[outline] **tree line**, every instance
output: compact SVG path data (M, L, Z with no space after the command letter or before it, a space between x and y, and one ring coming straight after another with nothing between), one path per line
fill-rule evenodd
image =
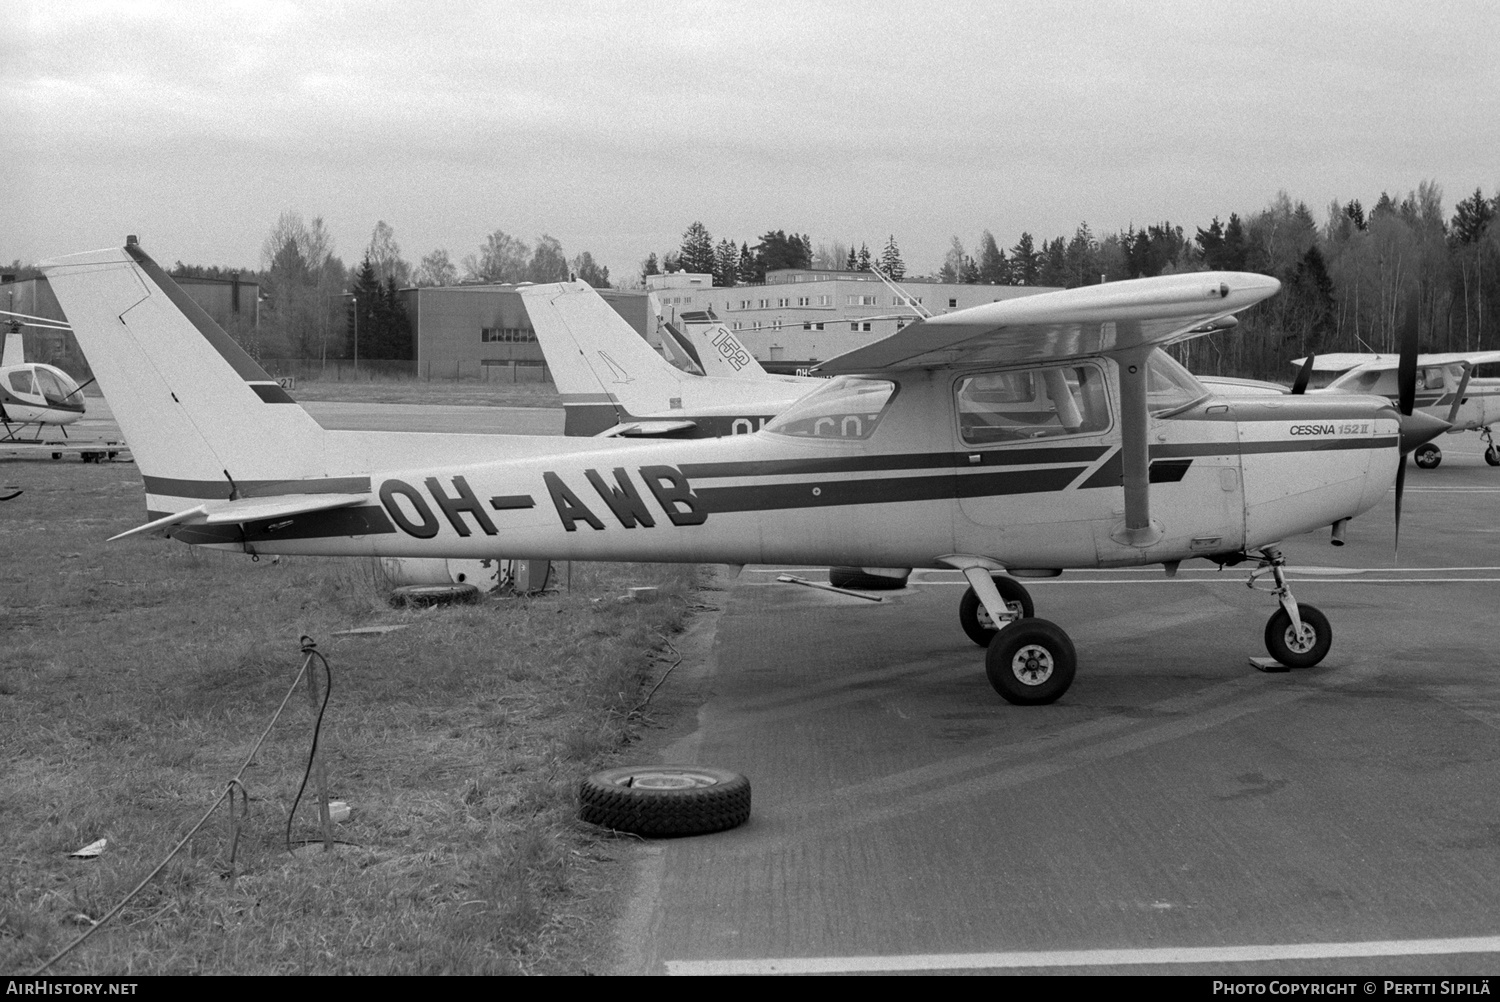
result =
M356 267L347 267L335 251L333 238L320 216L306 222L298 211L283 212L262 243L260 270L252 273L263 294L258 328L246 320L233 322L230 332L254 357L405 359L415 358L414 332L399 293L400 288L565 281L574 276L597 288L610 287L609 271L586 250L569 261L559 241L545 233L531 246L497 228L476 251L455 265L446 249L433 250L413 265L404 258L391 225L378 221ZM183 264L180 260L171 272L180 276L228 278L246 274L238 269Z
M680 247L659 257L653 251L641 264L640 277L643 284L649 276L682 272L712 275L715 287L730 287L765 283L767 271L798 268L830 270L869 271L873 261L867 244L856 254L851 244L820 244L816 251L808 234L787 233L780 229L768 231L760 236L755 246L725 238L716 243L702 221L694 221L685 232ZM889 276L899 279L905 276L906 268L895 239L891 234L879 261L880 267Z
M1415 306L1421 351L1500 350L1500 192L1487 198L1479 188L1446 212L1440 185L1429 180L1401 197L1383 191L1368 212L1359 199L1331 202L1320 225L1307 204L1281 192L1265 208L1192 228L1164 220L1098 237L1084 221L1071 234L1038 241L1028 230L1007 250L985 229L972 255L954 235L937 272L927 279L955 283L1071 288L1093 284L1200 270L1251 271L1280 279L1283 292L1239 315L1239 327L1185 343L1174 350L1195 372L1286 379L1288 360L1314 352L1394 352L1408 304ZM685 232L682 247L659 263L653 253L643 264L643 275L675 270L710 272L720 286L763 282L767 270L778 267L811 267L829 270L869 270L872 260L868 245L820 244L815 250L806 235L786 237L782 230L768 231L754 247L741 243L729 268L732 240L713 245L704 224L696 222ZM906 273L892 234L878 263L893 278Z

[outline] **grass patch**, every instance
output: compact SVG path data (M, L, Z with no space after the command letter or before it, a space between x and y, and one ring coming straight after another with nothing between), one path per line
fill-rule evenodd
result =
M7 553L0 580L0 972L27 973L116 904L198 820L249 752L301 663L296 638L311 634L333 664L333 695L322 732L332 796L354 807L337 837L353 844L333 854L285 852L282 833L307 755L312 713L299 692L246 774L251 800L233 886L225 877L230 842L223 808L156 880L109 925L51 969L54 974L287 974L578 973L588 965L615 843L574 819L578 778L616 759L633 738L643 687L663 671L663 639L680 629L699 572L688 566L573 564L571 592L420 611L392 610L368 561L306 558L261 559L150 540L102 541L143 519L143 488L127 464L9 463L5 476L27 492L5 506ZM655 584L662 600L641 606L613 601L631 584ZM336 638L335 630L376 623L405 623L407 628L376 636ZM94 861L70 860L66 854L103 836L110 848ZM305 803L294 822L294 838L316 835L315 809Z

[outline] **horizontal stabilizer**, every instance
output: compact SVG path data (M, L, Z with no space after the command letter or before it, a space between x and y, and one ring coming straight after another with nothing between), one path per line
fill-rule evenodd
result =
M361 504L369 500L369 494L303 494L297 495L210 502L167 516L112 537L113 541L136 535L165 534L177 526L203 524L211 525L236 524L300 515Z
M618 424L600 433L597 437L660 437L690 430L696 427L696 422L689 420L642 420Z

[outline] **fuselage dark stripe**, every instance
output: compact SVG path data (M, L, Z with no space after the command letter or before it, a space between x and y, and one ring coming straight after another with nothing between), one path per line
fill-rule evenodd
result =
M821 459L772 460L754 462L688 463L679 466L685 476L705 479L831 473L874 472L955 467L1034 465L1093 462L1108 451L1109 446L1081 446L961 452L905 454L882 456L856 456ZM973 454L981 457L980 464L972 464L969 459Z
M271 497L275 496L337 493L356 494L371 492L370 477L330 477L287 481L261 480L235 482L242 497ZM217 500L229 500L232 488L228 480L189 480L143 475L146 493L160 496Z

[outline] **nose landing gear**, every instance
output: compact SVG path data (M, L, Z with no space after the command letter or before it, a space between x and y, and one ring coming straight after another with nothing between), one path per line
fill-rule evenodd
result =
M1285 559L1277 546L1263 548L1261 564L1251 575L1246 585L1254 589L1257 579L1269 572L1275 581L1272 591L1281 605L1266 624L1265 643L1268 652L1275 661L1288 668L1309 668L1321 662L1331 648L1332 631L1326 616L1314 606L1298 603L1292 594L1284 573Z
M1500 450L1494 441L1492 429L1486 426L1481 433L1486 443L1486 448L1483 454L1487 464L1493 467L1500 466Z

